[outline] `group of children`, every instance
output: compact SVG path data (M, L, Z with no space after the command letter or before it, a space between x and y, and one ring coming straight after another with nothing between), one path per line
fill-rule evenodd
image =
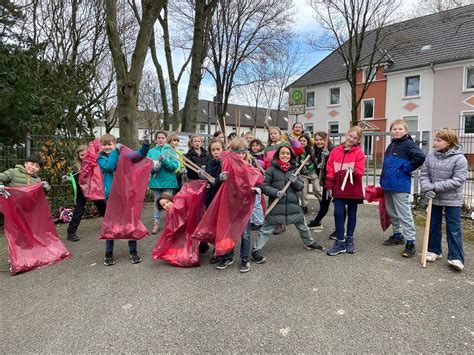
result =
M310 230L322 230L322 222L332 201L334 205L335 232L328 237L335 242L326 255L334 256L344 253L355 253L355 234L358 205L364 202L363 180L366 156L360 146L363 132L359 126L349 128L341 145L333 146L326 132L316 132L314 136L303 130L302 123L295 123L291 134L285 134L277 127L268 128L269 139L266 146L249 132L242 138L230 135L226 141L222 132L216 132L206 151L199 135L190 136L189 150L184 156L200 169L187 169L187 180L215 178L208 186L205 203L208 208L214 197L230 174L222 170L221 153L228 150L259 169L264 175L264 183L251 189L255 194L255 202L250 219L241 237L240 272L250 271L250 259L259 265L266 261L262 251L272 234L284 233L287 225L295 224L306 249L324 251L323 247L314 240ZM415 229L410 203L412 172L421 167L421 190L433 203L427 261L434 261L442 258L441 233L443 208L446 217L449 265L460 272L464 267L464 256L461 231L461 205L468 164L454 131L444 129L436 132L432 152L426 156L412 139L404 119L392 121L390 132L392 140L385 153L380 183L384 191L386 209L392 220L393 233L383 244L389 246L404 245L402 257L415 257ZM154 221L152 233L157 235L160 225L161 211L172 208L173 195L179 190L184 169L179 152L175 149L180 141L178 135L159 131L155 135L155 146L150 150L150 138L147 134L138 155L154 160L151 175L147 178L154 197ZM116 169L121 146L112 135L107 134L101 137L102 148L97 160L104 178L105 201L94 201L101 214L105 215L106 203ZM0 196L7 197L8 191L4 186L19 186L41 181L37 175L43 162L37 155L26 158L24 166L19 165L0 174ZM84 211L85 197L78 191L75 210L68 231L68 241L78 241L76 231ZM307 198L310 184L320 206L316 216L307 223L305 216L309 211ZM211 259L221 271L233 263L234 252ZM106 240L104 265L114 265L113 240ZM137 253L137 241L128 241L131 263L142 262ZM77 168L80 172L82 156L87 148L81 145L76 151ZM265 217L262 194L268 195L268 205L275 205ZM257 238L251 247L250 230L258 231ZM199 250L203 253L209 250L208 243L200 243ZM49 185L43 181L44 190L50 190Z

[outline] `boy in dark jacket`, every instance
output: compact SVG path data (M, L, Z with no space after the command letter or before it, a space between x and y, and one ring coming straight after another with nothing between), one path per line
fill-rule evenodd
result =
M380 182L384 192L386 209L392 220L393 234L390 238L384 241L383 244L388 246L395 245L400 245L404 243L404 237L406 240L406 245L402 255L404 257L413 257L415 254L415 248L416 230L414 224L409 198L411 191L411 182L412 172L422 165L425 159L425 155L408 134L408 127L406 123L403 119L398 119L393 121L390 127L390 132L392 141L386 150Z

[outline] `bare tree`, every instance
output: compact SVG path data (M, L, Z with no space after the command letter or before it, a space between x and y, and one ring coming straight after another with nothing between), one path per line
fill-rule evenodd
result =
M118 112L120 124L120 133L121 139L133 146L138 144L138 114L137 109L138 99L138 95L142 73L151 36L153 32L154 25L165 3L165 0L142 0L141 4L142 10L141 20L129 66L119 35L117 23L117 0L106 0L106 25L110 48L112 55L116 76Z
M145 127L148 131L153 132L163 128L163 107L160 92L157 88L156 84L157 78L155 73L148 69L144 71L140 89L138 106L142 115L142 120L145 125Z
M414 5L414 10L415 16L421 16L433 13L441 12L463 6L473 4L474 2L473 0L418 0L415 6Z
M277 48L276 44L280 42L286 35L286 29L292 20L292 0L263 0L259 1L245 0L220 0L214 15L210 31L209 47L210 51L207 69L215 81L218 100L218 112L221 125L224 129L224 113L226 112L229 98L232 91L237 84L234 80L238 71L242 64L254 61L263 53L269 53Z
M351 94L351 119L354 125L358 120L358 108L364 96L372 81L372 77L368 77L358 89L357 75L360 70L365 69L367 73L371 73L381 65L390 61L389 53L391 49L403 45L403 40L391 38L393 28L385 27L396 19L396 13L400 4L400 0L334 0L330 1L310 0L310 4L320 25L326 30L327 36L316 44L317 49L332 49L338 53L343 62L346 81L350 84Z

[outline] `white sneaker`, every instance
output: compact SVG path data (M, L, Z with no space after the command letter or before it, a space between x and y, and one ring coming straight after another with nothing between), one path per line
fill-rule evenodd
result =
M458 271L462 271L464 268L464 267L463 263L459 260L447 260L448 264Z
M432 252L428 252L427 255L426 260L429 262L433 262L437 260L442 258L442 254L437 254Z

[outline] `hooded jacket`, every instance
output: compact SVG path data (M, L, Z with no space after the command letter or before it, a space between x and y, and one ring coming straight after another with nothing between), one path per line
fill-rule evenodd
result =
M149 184L149 188L154 189L173 189L178 187L175 170L179 168L179 164L178 160L168 155L169 154L176 156L176 153L172 150L171 150L169 145L167 144L161 146L156 146L148 152L147 157L153 160L159 160L161 164L160 170L156 173L152 172L150 177ZM160 160L160 156L164 158L164 160Z
M343 143L332 150L326 165L326 177L325 184L326 190L332 190L332 194L334 198L359 199L363 199L364 197L362 187L362 179L364 175L365 161L365 155L359 145L355 145L346 150ZM349 176L348 176L344 190L342 190L342 187L345 176L349 167L353 167L353 180L351 185Z
M207 151L203 148L201 148L201 153L199 156L196 152L192 147L185 155L185 157L189 159L198 166L204 169L206 165L210 158ZM196 180L200 179L200 178L196 172L191 169L187 168L187 175L189 179Z
M408 134L401 138L392 140L385 152L385 156L380 181L382 188L386 191L411 193L411 182L412 172L422 165L425 159L425 155Z
M421 169L420 184L423 191L433 189L436 194L433 200L433 204L441 206L458 207L462 207L463 197L463 187L466 180L468 165L467 160L464 155L463 146L450 149L445 153L437 152L433 152L429 153Z

